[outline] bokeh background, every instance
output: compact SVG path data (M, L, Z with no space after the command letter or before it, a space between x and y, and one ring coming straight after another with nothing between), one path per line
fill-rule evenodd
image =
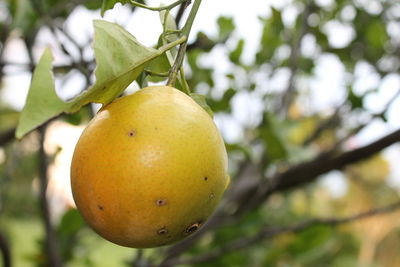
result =
M58 95L65 100L71 99L93 83L94 57L91 45L93 36L92 20L101 18L99 0L0 0L0 245L5 267L9 261L15 266L219 266L400 266L400 145L400 2L396 0L357 0L203 1L190 37L185 66L188 81L192 90L205 95L214 113L214 119L225 140L229 156L229 167L232 183L216 214L203 230L184 242L166 248L139 250L121 247L103 240L87 227L74 207L69 184L69 167L75 143L87 123L100 106L95 104L89 105L76 114L60 116L20 140L14 139L14 131L28 91L33 69L44 49L51 46L55 59L53 63ZM145 45L154 46L162 30L158 13L125 5L117 4L103 19L121 24ZM178 8L172 11L182 25L187 15L187 11L180 17ZM127 95L139 89L136 81L126 90ZM150 7L173 1L145 1Z

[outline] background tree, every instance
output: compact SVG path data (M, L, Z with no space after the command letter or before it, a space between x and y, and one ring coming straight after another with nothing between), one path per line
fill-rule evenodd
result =
M172 266L183 264L194 266L278 266L282 265L315 266L327 264L334 266L396 266L400 261L397 251L400 246L398 181L400 173L393 173L393 165L398 159L389 156L399 152L400 130L398 121L400 50L400 4L396 0L376 1L292 1L270 5L268 13L258 19L263 27L257 51L249 61L244 59L246 40L236 34L235 18L219 17L217 35L209 36L201 32L188 44L185 65L188 85L193 91L204 95L226 139L232 182L218 211L202 229L188 239L171 246L157 249L137 250L118 247L100 239L85 225L76 210L71 207L56 209L48 188L50 168L55 165L62 151L46 149L46 140L50 138L50 132L59 127L85 125L93 114L92 105L87 105L77 113L59 116L18 141L13 138L20 111L0 98L0 245L4 266L63 266L120 266L124 264L134 266ZM53 63L59 93L71 98L71 92L65 92L72 77L83 77L82 90L92 84L95 64L90 42L82 42L75 39L67 25L71 15L79 8L95 11L101 9L99 1L85 0L68 1L60 0L7 0L0 3L0 92L8 90L7 79L13 75L32 72L38 61L38 49L45 41L63 59L61 64ZM189 1L184 1L172 12L178 26L191 5ZM18 45L28 56L29 62L15 62L10 51ZM333 89L314 87L320 76L331 77L337 86ZM145 74L150 82L165 82L166 77L155 77L152 72L144 72L133 85L143 84ZM228 67L221 70L219 62L204 64L207 58L218 55ZM138 7L126 5L129 16L135 16ZM365 142L361 137L371 133L376 137ZM377 125L384 129L380 135L376 134Z

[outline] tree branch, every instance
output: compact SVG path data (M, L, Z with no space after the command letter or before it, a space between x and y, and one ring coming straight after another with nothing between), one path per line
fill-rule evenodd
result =
M0 250L2 255L3 261L3 267L10 267L12 266L11 261L11 256L10 247L7 239L4 235L4 234L0 232Z
M175 20L177 25L179 26L181 20L183 16L184 12L189 5L191 4L191 0L186 0L188 1L183 2L180 6L177 13L176 18Z
M216 214L195 234L184 240L169 248L164 263L174 262L183 253L189 248L194 245L199 238L205 233L233 219L238 220L245 212L254 208L265 202L272 193L291 189L316 180L318 176L335 169L341 169L348 165L367 158L375 154L385 148L395 143L400 141L400 129L368 145L346 152L339 154L334 151L326 152L312 160L307 162L301 163L277 174L272 178L272 182L262 184L256 183L244 188L245 192L239 190L239 194L253 197L242 202L247 208L239 214L235 214L227 218L228 215L221 210ZM232 199L236 198L232 195Z
M15 128L13 128L1 133L0 134L0 146L4 146L5 145L9 142L13 140L15 136Z
M51 221L51 216L46 193L47 193L48 175L47 177L48 163L47 156L44 150L44 143L45 139L46 125L39 127L40 135L39 163L40 191L40 208L45 228L45 243L47 255L48 265L54 267L62 267L62 262L60 256L56 234L53 228Z
M339 170L351 164L367 158L377 153L395 143L400 141L400 129L399 129L369 144L356 149L338 154L334 152L327 152L312 160L292 167L274 177L272 186L268 189L269 193L290 189L296 187L305 183L309 183L317 179L318 176L333 170Z
M309 0L306 4L306 6L301 18L300 30L293 29L293 33L294 37L291 47L291 52L289 58L289 65L290 73L289 82L286 90L282 97L280 105L280 110L285 117L292 102L295 91L295 83L296 73L298 69L299 50L300 48L301 42L308 30L308 25L307 21L311 13L314 6Z
M179 264L193 264L212 261L220 257L227 253L246 248L255 244L263 240L268 239L286 233L297 233L314 226L319 225L335 226L338 225L352 222L374 216L392 212L400 209L400 201L398 201L389 205L374 209L351 216L342 218L317 218L287 226L272 228L268 226L263 227L256 235L238 239L219 248L213 250L201 255L193 257L187 260L179 259L167 263L162 266L171 266Z

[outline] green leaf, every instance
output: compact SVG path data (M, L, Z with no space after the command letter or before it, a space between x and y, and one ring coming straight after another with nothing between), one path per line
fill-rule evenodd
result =
M351 87L348 93L348 100L350 101L352 108L353 109L362 108L363 106L363 98L355 94Z
M240 58L242 54L244 47L245 42L244 41L243 39L240 39L237 44L236 48L230 53L229 57L232 62L238 64L240 63Z
M163 10L159 12L160 20L164 30L163 32L173 31L177 31L178 30L178 26L177 26L175 17L168 11L167 10ZM179 38L179 34L177 33L174 33L166 35L164 40L170 42L177 40Z
M103 17L106 11L113 8L116 3L118 3L125 4L129 2L128 0L103 0L102 3L101 12L101 16Z
M210 116L211 117L213 117L213 112L206 102L206 98L202 95L201 94L191 93L190 95L194 101L202 107Z
M158 48L169 43L175 41L179 38L179 33L163 34L166 32L176 31L178 29L176 23L175 19L170 12L164 11L159 12L160 20L163 26L164 31L161 35L158 42ZM174 63L175 57L177 53L177 48L173 48L168 51L159 57L158 57L151 61L149 65L146 69L154 73L164 74L168 73ZM159 82L163 81L167 79L167 77L163 77L155 75L150 75L148 78L149 81L154 82Z
M97 65L95 72L96 79L96 83L83 94L74 100L68 112L75 112L82 106L91 102L107 104L120 95L140 74L147 63L164 52L141 45L133 36L122 27L117 24L101 20L94 20L95 34L94 48Z
M9 2L11 14L13 19L12 21L11 28L18 28L22 30L23 32L27 33L32 30L35 26L38 19L38 15L35 12L32 6L32 4L30 0L10 0Z
M61 218L60 224L58 226L58 230L59 234L66 235L70 235L74 234L82 228L85 224L83 219L77 209L71 209L67 211L66 211L64 215Z
M231 34L235 28L235 26L232 18L228 17L219 17L217 21L219 29L219 40L222 41L226 40Z
M257 64L262 64L270 61L276 50L283 42L281 34L285 27L283 23L281 11L280 11L272 7L272 15L268 18L260 20L264 23L262 32L260 48L256 55L256 60Z
M208 100L209 105L214 112L222 111L227 112L225 111L230 111L231 107L230 102L231 100L235 95L237 91L235 89L231 88L229 88L229 89L225 91L221 99L216 100L212 98Z
M366 27L366 38L368 42L372 47L377 48L381 48L386 43L388 39L388 35L386 31L386 25L382 20L378 19L373 19Z
M57 95L55 91L54 79L52 73L52 65L51 65L53 57L49 48L47 48L44 52L34 71L31 84L25 105L22 111L16 131L16 137L20 138L28 132L42 124L50 118L59 114L65 110L68 106L68 104L62 101Z
M117 24L99 20L94 21L95 33L95 37L94 48L97 65L95 72L96 82L93 86L70 102L64 102L58 98L55 92L54 80L51 74L51 55L49 50L41 63L34 75L34 81L28 95L27 103L22 113L16 136L19 138L43 123L49 119L62 112L72 113L78 111L83 106L89 103L100 103L105 105L109 103L119 96L143 71L145 67L150 61L166 52L169 49L175 46L178 42L168 44L157 49L146 47L142 45L128 32L123 28Z
M279 131L280 126L276 120L276 118L271 114L266 113L264 116L262 127L260 127L260 136L264 143L266 148L266 152L270 161L278 160L286 158L288 153L283 140L282 139L282 135Z

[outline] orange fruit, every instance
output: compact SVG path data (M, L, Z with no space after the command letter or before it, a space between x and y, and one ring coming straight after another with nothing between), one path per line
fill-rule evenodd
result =
M71 182L74 199L78 209L88 224L100 235L112 242L124 246L140 248L161 246L175 242L186 237L201 227L216 208L229 181L227 173L227 156L224 144L219 132L210 116L195 102L187 95L174 88L166 86L154 86L145 88L131 95L120 98L101 109L91 121L82 134L76 146L71 165Z

